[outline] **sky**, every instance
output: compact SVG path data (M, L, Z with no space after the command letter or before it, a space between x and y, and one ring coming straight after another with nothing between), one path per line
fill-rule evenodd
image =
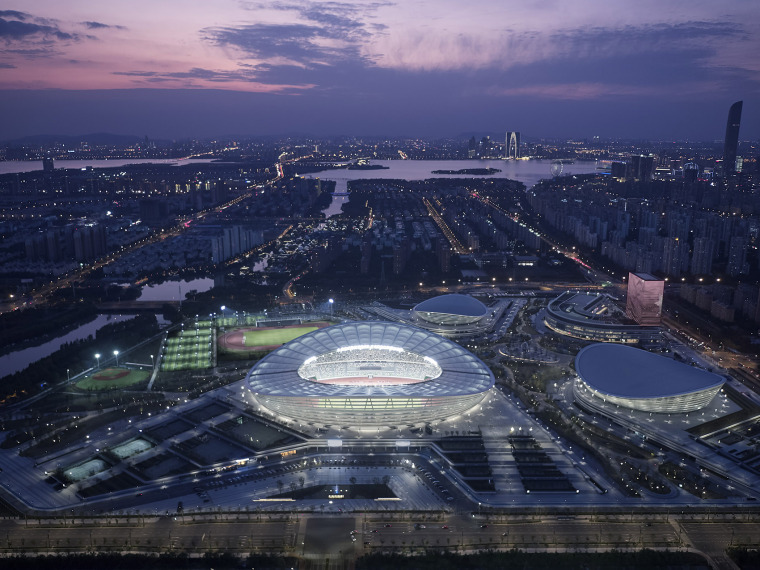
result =
M4 0L0 12L0 140L39 134L78 134L106 132L171 139L283 134L448 137L519 129L525 138L584 138L592 136L666 140L717 140L723 138L728 108L735 100L744 100L740 140L760 139L760 0L402 0L377 2L194 0Z

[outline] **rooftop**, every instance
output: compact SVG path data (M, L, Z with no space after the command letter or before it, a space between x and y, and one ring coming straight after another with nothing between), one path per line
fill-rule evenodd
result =
M722 376L661 356L639 349L618 344L598 343L586 347L578 353L575 362L577 372L589 386L598 391L613 396L625 398L660 398L692 393L721 385L726 381Z

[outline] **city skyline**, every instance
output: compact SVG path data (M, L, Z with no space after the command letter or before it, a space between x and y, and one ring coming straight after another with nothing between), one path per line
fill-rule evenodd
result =
M540 6L475 4L464 8L455 3L415 4L310 2L296 5L233 1L213 4L137 3L127 10L79 1L62 6L43 0L31 5L11 0L0 13L0 75L5 89L0 90L5 139L38 134L76 134L110 132L170 138L299 133L317 134L454 136L462 132L516 130L528 137L610 137L717 140L722 136L726 110L733 101L745 100L741 140L757 139L760 127L757 50L758 32L746 23L758 20L760 7L744 2L681 4L627 3L613 7L593 0L572 5L545 1Z

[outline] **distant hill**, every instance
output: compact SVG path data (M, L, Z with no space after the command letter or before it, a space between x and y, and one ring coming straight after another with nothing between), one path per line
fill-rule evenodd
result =
M108 133L90 133L92 134L74 135L32 135L5 141L6 144L15 145L38 145L58 143L62 143L67 145L76 146L83 142L96 146L106 145L121 146L132 144L138 142L143 141L144 137L133 135L128 135ZM165 142L161 141L152 140L152 142Z

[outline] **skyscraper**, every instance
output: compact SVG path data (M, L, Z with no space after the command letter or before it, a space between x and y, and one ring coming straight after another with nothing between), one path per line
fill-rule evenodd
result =
M509 131L506 132L505 149L505 158L520 158L520 132Z
M743 101L737 101L731 105L728 115L724 145L723 162L723 171L726 176L736 173L736 163L739 131L742 111Z
M646 273L629 273L626 312L627 316L643 326L660 325L664 288L664 281Z

